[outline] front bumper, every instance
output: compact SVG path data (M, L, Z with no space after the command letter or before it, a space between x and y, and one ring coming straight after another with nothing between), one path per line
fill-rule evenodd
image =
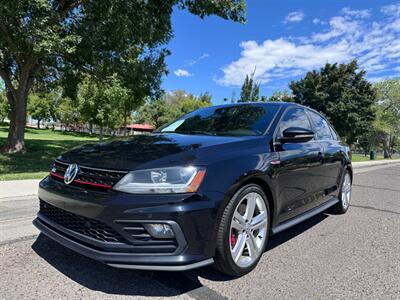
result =
M206 195L194 194L154 195L133 195L110 190L106 192L98 192L85 190L81 188L69 186L47 177L40 183L39 192L39 197L42 202L67 213L75 215L83 220L83 224L87 224L88 230L75 230L69 219L58 222L40 211L33 223L42 232L52 239L69 248L81 254L114 267L150 270L163 270L182 271L212 264L215 247L215 237L217 222L218 207L223 197L220 193L210 193ZM175 234L175 241L168 241L152 239L137 239L132 233L130 224L137 226L150 222L157 223L167 223L172 227ZM92 232L92 222L103 224L105 228L99 234L96 230L94 235L86 232ZM112 237L118 236L115 241L102 238L104 234L108 235L109 231L116 232Z

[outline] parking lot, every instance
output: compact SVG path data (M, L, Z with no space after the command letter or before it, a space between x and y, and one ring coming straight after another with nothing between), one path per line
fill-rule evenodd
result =
M341 215L320 214L305 222L271 238L268 248L256 269L246 276L234 279L223 276L209 267L182 273L154 272L114 269L79 255L61 246L42 235L38 236L30 223L38 206L34 196L0 201L0 299L36 299L48 297L52 299L128 299L175 297L185 299L364 299L400 299L400 164L391 166L364 168L357 171L354 177L352 204L347 214Z

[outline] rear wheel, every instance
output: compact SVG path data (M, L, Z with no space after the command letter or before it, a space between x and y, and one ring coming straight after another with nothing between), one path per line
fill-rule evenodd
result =
M255 268L263 253L268 240L269 222L269 209L266 197L262 189L257 185L253 184L249 184L240 189L231 199L224 211L218 233L215 259L217 268L221 271L232 276L240 276L246 274Z
M346 213L350 205L351 196L352 184L350 173L347 169L344 175L342 181L341 187L339 193L339 202L335 205L333 206L331 211L335 213L342 214Z

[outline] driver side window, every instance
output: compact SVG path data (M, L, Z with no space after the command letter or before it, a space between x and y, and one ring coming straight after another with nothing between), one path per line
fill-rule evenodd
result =
M306 129L312 130L312 128L309 120L304 109L295 107L287 110L284 115L280 122L277 134L277 138L283 137L282 136L282 134L285 129L292 127L298 127Z

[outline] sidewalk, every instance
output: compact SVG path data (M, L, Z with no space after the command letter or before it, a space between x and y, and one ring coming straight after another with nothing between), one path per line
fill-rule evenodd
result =
M34 180L18 180L4 181L0 181L0 201L4 198L19 197L24 196L37 195L38 188L38 184L41 180L32 179Z
M38 188L38 184L40 180L14 180L12 181L0 181L0 202L2 199L9 198L27 196L32 196L37 195ZM355 162L352 164L354 169L360 169L370 167L394 164L400 163L400 159L393 159L391 160L377 160L371 161Z

